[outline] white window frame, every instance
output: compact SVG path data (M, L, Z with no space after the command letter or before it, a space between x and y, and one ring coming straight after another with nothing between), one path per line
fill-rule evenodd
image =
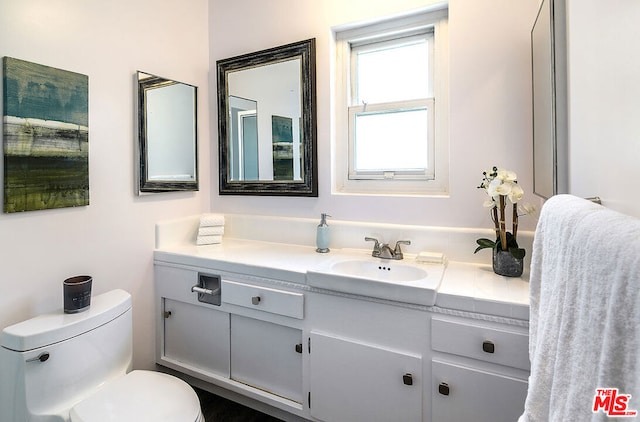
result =
M333 194L430 195L447 195L449 190L448 69L448 50L447 9L438 8L361 26L334 29L336 48L335 136L334 141ZM351 68L351 47L401 36L409 36L426 31L433 31L433 52L434 58L432 98L406 102L406 108L419 107L426 107L429 112L429 127L434 129L433 142L429 143L429 156L435 158L428 171L374 172L356 172L353 167L354 140L351 129L356 113L377 111L384 109L384 105L350 105L352 95ZM394 109L399 103L393 103Z

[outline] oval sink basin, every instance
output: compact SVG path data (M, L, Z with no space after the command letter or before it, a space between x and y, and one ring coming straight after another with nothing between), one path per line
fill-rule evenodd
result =
M445 268L445 264L424 264L360 256L347 256L336 253L331 259L312 269L307 270L307 283L313 287L340 292L421 305L433 306L435 302L436 291L440 284Z
M393 261L385 262L377 262L370 260L347 260L334 263L331 267L331 271L338 274L353 277L358 277L375 280L397 282L409 282L426 278L427 276L427 271L417 267L399 264Z

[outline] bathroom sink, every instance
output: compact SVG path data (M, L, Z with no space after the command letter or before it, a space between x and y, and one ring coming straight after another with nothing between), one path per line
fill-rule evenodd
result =
M341 275L364 278L373 280L402 283L403 282L409 282L426 278L428 274L426 269L417 266L397 264L393 261L385 262L381 260L361 260L356 259L352 260L339 261L332 264L329 268L335 273Z
M365 256L338 255L315 268L307 271L307 283L311 286L323 289L421 305L431 306L435 304L436 291L440 284L445 268L445 264L425 264L406 259L401 261L389 260Z

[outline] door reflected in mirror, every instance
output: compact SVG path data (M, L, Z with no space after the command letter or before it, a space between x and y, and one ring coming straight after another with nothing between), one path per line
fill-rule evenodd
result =
M197 87L160 77L148 73L138 72L139 124L139 193L198 190L197 163Z
M220 194L317 196L317 181L315 165L316 150L315 81L315 42L313 39L218 61L218 83Z
M285 61L228 73L229 112L231 117L230 148L230 181L255 180L294 180L301 181L300 156L301 135L300 131L301 109L301 59L297 57ZM243 147L256 148L256 154L243 155ZM247 128L242 125L255 125ZM242 173L241 169L248 174Z

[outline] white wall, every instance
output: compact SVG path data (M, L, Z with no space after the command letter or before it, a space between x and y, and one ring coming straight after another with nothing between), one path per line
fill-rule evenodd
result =
M88 273L94 277L94 294L115 288L124 288L132 293L134 310L134 367L152 367L154 350L153 268L154 226L156 221L200 213L209 208L211 184L209 179L210 157L208 66L207 0L193 0L186 3L180 0L111 0L104 2L64 0L2 0L0 4L0 56L8 56L89 75L89 150L90 206L84 207L0 215L0 328L40 313L62 307L62 281L69 276ZM135 106L135 75L136 69L199 86L200 193L172 193L138 197L134 193L134 146L137 141Z
M347 220L458 227L491 228L487 210L482 208L483 193L477 189L483 170L495 164L516 171L526 192L532 192L532 148L530 32L539 4L538 0L450 0L450 117L451 181L449 198L397 197L331 195L331 145L333 141L331 103L333 70L332 27L376 19L425 7L435 2L431 0L374 1L370 0L325 0L321 1L279 0L264 1L248 0L210 0L210 62L213 70L217 60L313 37L317 38L317 90L319 198L218 196L216 188L212 193L211 208L219 212L302 217L315 217L326 211L339 220ZM522 217L522 229L533 229L536 220ZM213 187L218 185L217 169L214 165L212 173ZM524 201L538 203L538 199L529 194ZM216 138L217 124L212 119L212 136ZM215 86L215 73L211 73L211 86ZM218 112L212 99L212 113ZM211 160L217 161L217 150Z
M583 197L600 196L605 206L640 218L640 201L638 197L640 173L640 57L637 47L640 43L640 2L632 0L569 0L567 4L568 25L569 157L569 181L571 194Z

